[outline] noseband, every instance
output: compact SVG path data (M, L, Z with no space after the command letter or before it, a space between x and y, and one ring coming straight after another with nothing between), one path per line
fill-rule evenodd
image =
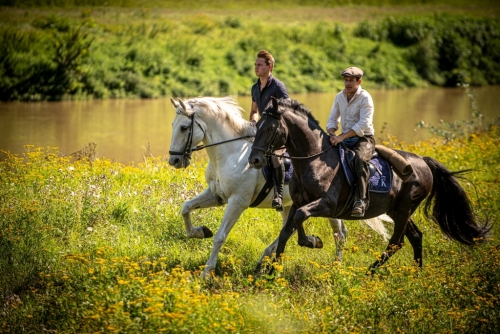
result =
M203 147L200 148L199 146L192 148L193 133L194 127L194 123L198 124L203 133L203 138L205 135L205 131L199 122L194 118L195 116L195 112L188 114L180 110L176 112L179 114L182 114L186 116L191 119L191 123L189 127L189 129L188 138L184 149L182 152L178 151L169 151L169 155L182 155L183 159L187 158L190 159L191 157L192 152L195 151L202 149Z

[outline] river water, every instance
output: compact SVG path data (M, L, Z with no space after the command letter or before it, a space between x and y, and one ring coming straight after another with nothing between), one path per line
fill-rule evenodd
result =
M170 144L171 126L175 114L169 98L149 100L130 99L28 103L18 102L0 102L0 149L21 155L26 150L25 145L33 145L37 147L58 147L63 154L71 154L91 142L95 143L98 156L107 158L126 164L142 162L144 154L149 151L155 156L167 156ZM411 143L429 138L431 134L426 130L416 130L416 124L422 120L435 126L442 120L447 122L471 118L470 100L462 88L428 88L424 89L390 90L370 90L375 106L374 123L377 140L380 136L385 122L390 133L400 141ZM324 128L335 94L333 93L309 93L307 94L292 94L291 98L299 100L311 110L320 123ZM500 116L500 86L473 88L479 109L487 121ZM240 96L237 102L246 110L245 115L247 119L251 103L251 96Z

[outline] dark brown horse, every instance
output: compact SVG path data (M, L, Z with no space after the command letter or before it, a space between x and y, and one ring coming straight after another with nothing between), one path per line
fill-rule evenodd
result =
M264 111L257 125L257 132L248 161L252 167L261 168L266 164L266 156L284 145L292 159L294 169L289 188L293 203L286 223L280 232L276 255L277 260L284 251L285 246L292 233L297 229L299 246L314 247L302 228L303 222L310 217L332 217L351 220L357 219L350 216L350 210L344 209L351 206L351 188L340 165L340 154L338 148L331 145L328 137L308 110L298 102L293 100L273 100ZM427 197L424 214L438 224L445 235L463 244L472 245L485 239L491 228L488 223L481 225L476 223L469 200L464 190L456 180L462 172L451 172L437 161L429 157L422 157L412 153L403 151L396 151L411 164L414 173L405 183L397 176L392 177L392 187L388 193L371 193L369 206L365 214L365 218L376 217L386 212L394 221L394 232L384 253L370 268L372 271L387 261L403 244L405 235L414 249L414 261L422 267L422 234L410 216Z

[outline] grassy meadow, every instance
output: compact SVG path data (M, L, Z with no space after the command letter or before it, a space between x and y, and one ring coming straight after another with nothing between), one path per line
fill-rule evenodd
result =
M298 247L293 236L288 244L283 261L276 265L274 276L254 275L255 265L265 247L279 234L281 217L275 210L248 209L244 212L222 248L214 276L206 280L199 278L212 246L212 239L196 240L186 238L180 210L182 203L204 190L204 171L207 162L201 153L195 154L193 162L186 170L176 170L168 165L163 157L150 157L141 164L130 166L95 157L88 152L79 156L62 156L57 148L26 147L26 153L19 156L0 151L0 285L2 300L0 307L0 332L21 333L235 333L471 333L491 333L500 331L500 231L498 227L500 186L500 127L496 124L483 125L478 111L471 121L433 126L423 124L436 135L432 140L408 145L385 133L379 143L436 158L452 170L472 169L462 184L471 200L478 221L494 223L490 240L470 248L446 239L435 224L424 219L419 210L414 215L414 220L424 234L424 268L420 270L412 264L412 249L407 245L372 277L365 275L366 269L385 249L387 241L358 221L347 221L349 233L342 264L335 261L333 236L325 219L310 219L305 225L307 233L321 236L325 244L324 249L316 250ZM216 231L223 216L224 207L193 212L194 225L205 225Z

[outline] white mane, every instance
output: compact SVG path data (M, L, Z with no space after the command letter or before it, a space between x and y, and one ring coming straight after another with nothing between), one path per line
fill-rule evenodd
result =
M185 103L191 105L195 113L202 115L212 116L228 123L238 134L243 136L255 134L255 127L251 125L251 123L242 117L243 108L239 106L235 98L231 96L226 97L200 97L189 100Z

